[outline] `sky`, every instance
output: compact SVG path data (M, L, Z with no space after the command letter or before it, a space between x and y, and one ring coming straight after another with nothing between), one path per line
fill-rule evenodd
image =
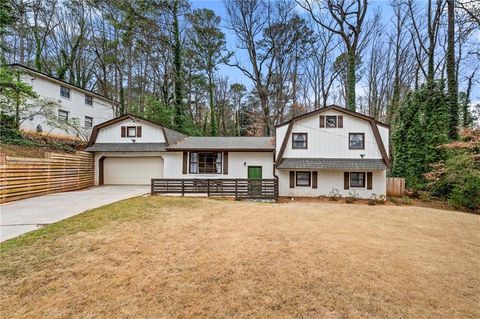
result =
M227 14L223 0L191 0L192 9L203 8L207 8L212 10L223 19L221 25L226 36L227 46L227 50L235 52L236 57L241 64L249 68L248 56L244 50L238 50L236 47L237 40L234 34L227 27ZM367 12L367 18L372 15L379 9L381 13L382 23L386 25L390 22L393 16L393 11L388 0L370 0L369 5L370 7ZM252 83L239 69L225 65L221 65L219 68L219 73L223 76L228 76L229 80L232 84L234 82L243 83L249 90L252 86ZM472 94L472 99L474 103L480 103L480 85L475 85ZM357 92L361 95L365 92L361 82L357 84ZM474 35L474 39L480 43L480 29ZM300 6L298 8L300 16L306 14Z

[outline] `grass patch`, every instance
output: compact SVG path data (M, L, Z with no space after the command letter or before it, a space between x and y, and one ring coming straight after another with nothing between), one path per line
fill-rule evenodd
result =
M373 206L349 204L297 202L274 204L171 197L138 197L95 209L2 244L0 283L0 317L5 318L224 318L228 317L247 318L479 318L478 302L480 295L480 239L478 235L480 219L474 215L410 206Z

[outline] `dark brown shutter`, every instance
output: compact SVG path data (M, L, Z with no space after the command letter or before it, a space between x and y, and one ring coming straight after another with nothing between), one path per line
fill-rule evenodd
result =
M295 186L295 173L294 171L290 171L290 188L294 188Z
M372 188L372 181L373 175L372 177L372 172L367 172L367 189L371 190Z
M141 126L137 126L136 129L136 137L141 137L142 135L142 128Z
M227 175L228 173L228 152L224 152L223 155L223 175Z
M187 174L188 158L188 152L183 152L183 167L182 174Z
M343 128L343 116L339 115L337 120L338 122L338 128Z
M344 189L349 189L349 172L344 172Z
M312 172L312 188L316 189L317 187L317 181L318 175L316 171Z
M126 137L126 127L125 126L121 126L121 137Z
M320 115L320 128L324 128L325 126L325 117L324 115Z

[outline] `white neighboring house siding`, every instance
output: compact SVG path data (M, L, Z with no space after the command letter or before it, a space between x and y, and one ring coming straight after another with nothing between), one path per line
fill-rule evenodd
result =
M299 120L294 122L290 136L287 136L288 141L282 158L346 158L361 159L361 154L368 159L383 159L373 133L371 125L368 121L334 110L328 110ZM372 189L368 189L365 181L365 187L344 189L344 172L349 170L340 170L276 169L276 173L279 178L279 195L293 197L297 196L302 197L328 196L333 188L337 189L343 197L348 196L350 191L354 191L362 198L369 198L372 194L381 195L386 195L386 170L354 170L350 172L372 172ZM316 189L311 186L296 186L291 189L289 171L317 171L318 176ZM331 115L343 116L343 128L320 128L320 115L326 116ZM349 149L349 133L364 133L365 149ZM307 149L292 149L292 133L307 133ZM278 156L285 135L289 125L278 126L276 130L276 156ZM389 129L381 125L377 125L387 153L389 145Z
M68 112L68 119L78 118L82 128L85 128L85 116L93 118L92 127L98 124L111 119L115 116L115 104L111 101L86 92L74 86L66 84L51 78L34 73L28 73L26 72L22 74L22 80L31 86L36 91L40 98L49 99L58 103L60 109ZM41 125L43 133L48 133L53 136L74 138L77 136L72 132L67 132L61 129L50 126L47 122L45 117L41 115L37 115L32 119L28 119L23 122L20 128L25 131L30 132L37 132L37 126ZM70 98L65 98L60 95L60 86L64 86L70 89ZM93 105L89 105L85 104L85 94L92 96L93 100ZM86 128L87 132L91 131L91 128ZM58 115L58 109L54 112Z

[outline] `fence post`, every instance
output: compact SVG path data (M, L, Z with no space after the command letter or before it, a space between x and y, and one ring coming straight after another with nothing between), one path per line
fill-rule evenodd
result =
M237 200L238 196L238 179L235 179L235 197Z
M210 179L207 179L207 196L210 197Z
M184 196L185 192L185 188L184 181L182 178L182 196Z

